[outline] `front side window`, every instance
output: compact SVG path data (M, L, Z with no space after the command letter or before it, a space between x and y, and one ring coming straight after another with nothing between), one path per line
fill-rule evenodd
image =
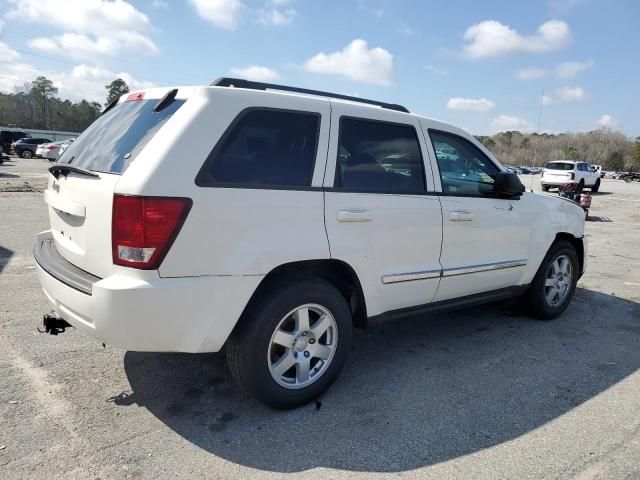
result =
M423 162L418 138L414 126L348 118L342 118L340 123L339 146L334 187L345 190L381 193L404 194L424 193L425 189L425 179Z
M301 112L267 109L254 109L242 112L211 153L197 177L196 184L200 186L273 187L309 187L311 183L315 161L320 119L320 115L315 113Z
M488 194L493 192L494 177L499 171L498 167L479 149L469 141L458 136L438 131L430 131L429 133L435 152L440 173L443 192L447 193L467 195L480 194Z

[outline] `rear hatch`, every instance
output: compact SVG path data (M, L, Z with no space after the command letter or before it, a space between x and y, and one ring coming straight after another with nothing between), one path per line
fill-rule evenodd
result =
M573 163L559 162L549 162L545 167L543 174L543 178L550 180L557 181L572 180L575 176Z
M45 197L49 212L50 223L55 247L62 257L78 267L96 276L104 278L113 271L111 243L111 226L113 198L118 181L140 152L185 101L173 98L161 104L161 94L135 93L109 108L67 148L53 167Z

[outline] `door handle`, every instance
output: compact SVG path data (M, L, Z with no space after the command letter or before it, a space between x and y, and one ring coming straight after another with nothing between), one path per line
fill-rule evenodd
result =
M452 211L449 213L449 217L450 221L471 221L475 218L473 212L468 211L464 210L458 210L456 211Z
M372 212L368 210L339 210L337 213L337 220L340 222L367 222L372 221Z

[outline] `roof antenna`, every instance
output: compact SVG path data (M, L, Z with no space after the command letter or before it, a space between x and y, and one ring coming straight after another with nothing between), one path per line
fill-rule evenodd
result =
M537 128L536 132L538 136L540 131L541 117L544 99L544 89L543 87L540 99L539 108L539 112L537 124ZM537 150L537 145L539 138L537 138L534 144L534 150L533 154L532 167L535 167ZM530 191L533 192L533 176L531 176L530 187Z

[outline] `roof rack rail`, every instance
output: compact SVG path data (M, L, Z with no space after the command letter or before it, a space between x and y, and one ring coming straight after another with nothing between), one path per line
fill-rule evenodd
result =
M306 94L333 98L378 106L383 108L402 112L409 113L408 109L401 105L388 103L351 96L322 91L295 87L247 80L227 77L221 77L211 83L211 86L226 87L233 87L257 90L276 90Z

